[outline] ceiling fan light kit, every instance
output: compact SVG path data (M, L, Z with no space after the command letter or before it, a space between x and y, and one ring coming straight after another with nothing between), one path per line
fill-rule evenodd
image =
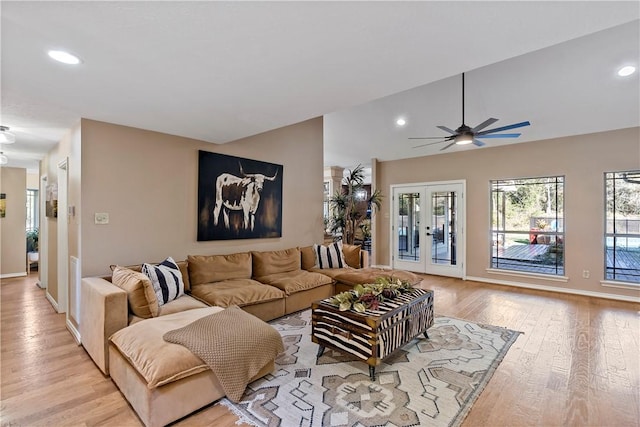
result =
M457 135L454 139L455 143L458 145L464 145L471 144L473 141L473 134L470 132L464 132L464 133Z
M0 126L0 144L11 144L15 142L15 135L9 132L9 127L5 126Z
M479 139L484 138L515 138L520 136L520 133L499 134L498 132L531 125L529 121L526 121L488 130L482 130L499 120L491 117L473 128L471 128L464 123L465 115L464 95L465 91L464 76L462 72L462 125L455 130L456 131L444 126L436 126L440 129L452 135L443 137L412 137L408 139L440 139L440 141L432 142L415 146L412 148L418 148L430 145L438 144L444 142L450 142L439 151L443 151L454 145L466 145L472 143L480 148L486 144Z

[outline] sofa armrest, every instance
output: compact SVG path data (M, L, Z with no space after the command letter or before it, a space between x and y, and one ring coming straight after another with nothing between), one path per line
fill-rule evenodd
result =
M360 250L360 268L366 268L370 267L370 258L369 253L365 250Z
M82 344L95 363L103 373L109 375L108 356L108 341L111 335L128 325L128 305L126 292L104 279L97 277L82 278L81 285L80 328Z

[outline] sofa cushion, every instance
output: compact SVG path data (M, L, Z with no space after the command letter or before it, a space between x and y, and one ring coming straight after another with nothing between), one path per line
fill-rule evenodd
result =
M323 245L314 244L314 250L316 258L316 266L322 269L327 268L341 268L347 265L343 255L342 242L338 241L325 246Z
M359 284L363 284L374 283L377 278L382 277L407 281L413 285L418 284L422 279L421 277L412 272L401 270L376 268L372 267L360 269L349 269L335 276L334 279L342 283L352 286Z
M185 291L190 291L190 283L188 269L188 264L186 260L184 261L180 261L176 262L181 272ZM136 265L130 265L125 267L137 272L142 272L142 264L138 264ZM115 269L116 265L110 265L112 271Z
M141 318L150 318L158 315L158 301L150 279L142 273L120 266L114 266L112 274L112 283L121 288L127 292L127 298L130 312L134 315Z
M182 280L182 275L180 269L172 258L170 256L159 264L155 264L144 263L142 267L142 272L150 278L154 290L156 294L158 305L161 306L184 295L184 284Z
M256 252L252 252L253 277L260 277L272 274L282 273L300 270L301 258L299 249L296 247L291 249Z
M316 263L315 253L313 246L300 247L301 261L301 268L304 270L310 270L315 267Z
M281 289L287 295L332 283L334 281L329 277L319 273L311 272L304 270L299 270L291 272L273 274L256 278L260 282Z
M251 279L231 279L213 283L201 284L192 286L192 295L208 304L223 307L228 307L233 305L237 305L241 307L284 298L284 293L280 290L274 287L266 285Z
M221 307L207 307L144 320L117 331L109 340L131 364L145 380L149 389L154 388L203 371L209 369L205 363L183 346L166 342L162 337L166 332L185 326L205 316L222 311Z
M158 317L167 315L188 310L202 308L206 308L208 305L201 301L189 295L182 295L182 296L166 304L159 307L158 312Z
M221 281L232 279L251 279L252 269L251 253L246 252L224 255L211 255L207 256L197 255L188 255L188 265L189 275L192 287L196 285Z
M347 267L340 268L328 269L312 268L308 271L318 273L328 276L336 281L336 277L343 273L355 270L357 270L349 266L345 266Z
M361 245L352 245L343 243L342 248L345 262L349 266L353 268L360 268L361 266L360 254L361 250Z

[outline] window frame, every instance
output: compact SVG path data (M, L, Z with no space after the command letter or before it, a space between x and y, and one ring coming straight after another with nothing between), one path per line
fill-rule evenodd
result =
M603 173L603 185L604 216L603 235L603 277L602 284L618 287L628 287L634 289L640 288L640 273L631 274L631 276L637 276L638 281L631 281L627 279L622 279L616 278L615 253L617 252L616 239L621 238L627 239L631 238L640 239L640 231L636 234L632 233L616 233L617 224L616 215L617 210L615 204L615 187L616 180L625 178L619 178L616 176L631 173L640 175L640 169L616 171L608 171ZM609 218L608 180L612 180L614 192L613 218ZM614 263L613 267L609 266L608 245L608 239L613 239L613 243ZM609 232L608 222L612 220L613 231ZM612 276L611 278L608 271L613 268ZM628 219L624 218L627 223L627 232L628 230Z
M39 229L39 189L26 188L26 209L25 228L26 232L34 230ZM31 215L29 215L29 211L31 211Z
M498 274L508 274L522 276L544 277L553 280L567 281L565 274L566 270L565 260L566 234L565 194L566 182L566 175L552 175L550 176L518 177L511 178L491 179L489 183L489 266L488 271ZM496 216L496 205L498 201L493 198L500 185L505 186L510 184L517 185L528 185L535 184L518 184L519 181L534 180L554 180L549 182L556 185L555 200L556 207L554 209L556 224L561 224L556 230L537 233L539 235L552 236L555 247L555 266L550 264L548 268L556 271L543 271L547 267L538 268L533 267L518 269L513 265L509 266L500 265L501 256L495 256L498 252L498 245L503 242L494 241L498 236L515 235L527 235L529 241L531 237L531 227L528 231L520 230L510 230L506 228L500 229L500 221L498 220L494 229L494 220ZM562 198L558 200L557 186L561 186ZM562 260L558 262L558 246L561 246Z

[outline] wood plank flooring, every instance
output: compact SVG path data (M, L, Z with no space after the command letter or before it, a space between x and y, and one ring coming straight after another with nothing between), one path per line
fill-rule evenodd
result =
M640 426L640 304L514 288L426 275L422 286L435 290L435 313L506 327L524 332L512 347L462 426ZM138 426L142 424L113 383L98 370L81 346L77 346L65 326L64 315L55 313L33 275L25 278L1 280L0 420L2 426ZM178 426L235 426L236 418L220 405L213 404L174 424Z

